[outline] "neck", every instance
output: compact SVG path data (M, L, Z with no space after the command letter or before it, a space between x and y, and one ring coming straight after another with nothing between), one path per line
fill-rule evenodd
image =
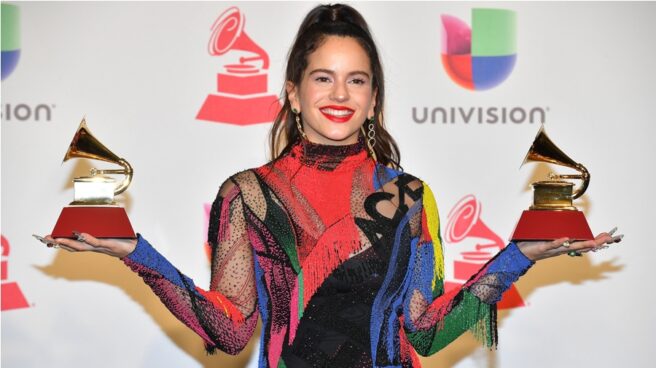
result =
M322 170L331 171L344 166L351 166L351 164L358 164L367 159L368 155L365 146L365 141L360 137L357 142L353 144L343 145L330 145L315 143L305 140L303 140L292 148L292 153L298 156L302 164Z

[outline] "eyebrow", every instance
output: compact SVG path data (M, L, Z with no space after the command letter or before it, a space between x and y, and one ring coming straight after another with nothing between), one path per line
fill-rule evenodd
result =
M326 73L331 75L335 75L334 71L327 69L319 68L311 71L308 75L312 75L316 73ZM371 78L368 72L357 70L349 73L348 72L348 76L356 75L360 74L366 76L367 78Z

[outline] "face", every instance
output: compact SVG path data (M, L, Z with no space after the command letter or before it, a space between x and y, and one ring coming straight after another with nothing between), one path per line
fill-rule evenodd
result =
M374 116L375 98L376 94L372 86L372 75L369 58L366 52L355 39L350 37L328 36L319 48L308 56L308 66L304 72L299 86L288 81L287 91L292 107L301 113L304 132L310 142L332 145L349 145L357 142L359 131L365 120Z

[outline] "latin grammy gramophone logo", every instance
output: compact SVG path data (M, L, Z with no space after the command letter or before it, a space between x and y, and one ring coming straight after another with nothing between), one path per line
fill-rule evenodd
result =
M267 93L269 61L269 55L245 33L245 17L237 7L231 7L222 13L216 20L211 28L212 32L208 46L210 56L223 56L227 54L237 57L236 63L230 63L222 65L224 70L217 73L217 92L208 95L196 118L202 120L239 125L247 125L272 122L280 109L280 104L276 95Z
M497 253L506 246L505 242L481 220L481 206L478 200L471 194L462 198L449 212L445 235L447 243L455 244L465 240L471 239L475 241L474 250L460 252L460 258L454 261L454 282L445 282L445 291L449 291L463 284ZM499 309L506 309L520 307L526 305L513 284L503 295L501 301L497 304Z
M1 268L1 303L0 310L3 311L15 309L26 308L30 306L17 282L9 281L9 272L8 272L10 248L9 241L4 236L0 236L2 253Z

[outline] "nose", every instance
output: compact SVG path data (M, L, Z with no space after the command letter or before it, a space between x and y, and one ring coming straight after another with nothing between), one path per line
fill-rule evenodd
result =
M337 102L343 102L348 100L349 98L349 94L347 86L345 81L338 81L333 84L333 86L330 97L333 100Z

